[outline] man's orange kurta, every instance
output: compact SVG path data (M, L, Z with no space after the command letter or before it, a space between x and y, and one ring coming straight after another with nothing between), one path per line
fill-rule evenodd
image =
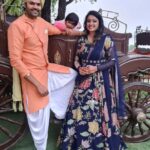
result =
M27 74L32 73L35 78L42 84L48 87L48 69L51 70L49 69L55 70L55 66L54 69L52 64L51 63L49 67L48 60L48 52L47 48L48 44L48 35L60 34L61 32L56 28L46 21L39 17L36 19L31 19L23 15L13 22L10 26L8 30L8 42L9 50L10 62L13 67L18 71L21 77L24 105L26 109L28 104L28 109L29 113L38 111L40 109L44 107L48 104L48 96L42 97L37 91L34 85L24 79L24 78ZM68 68L62 67L59 68L61 73L62 72L64 71L68 72ZM56 69L57 71L57 67L56 65Z

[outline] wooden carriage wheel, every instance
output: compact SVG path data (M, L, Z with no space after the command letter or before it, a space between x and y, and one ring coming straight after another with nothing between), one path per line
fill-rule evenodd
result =
M17 142L22 136L25 130L25 117L24 113L16 112L15 114L12 109L12 91L11 86L12 88L11 73L11 69L8 62L7 64L3 59L2 63L0 60L0 150L8 149L9 148Z
M121 127L122 133L123 131L123 136L126 142L132 142L132 143L145 141L146 140L150 138L150 84L141 82L130 82L132 83L128 83L124 86L125 90L125 94L126 104L128 119L122 122Z

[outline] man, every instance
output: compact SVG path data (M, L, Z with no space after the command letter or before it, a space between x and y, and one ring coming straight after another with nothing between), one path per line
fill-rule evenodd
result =
M61 119L64 117L68 103L69 98L72 92L74 85L74 81L76 74L76 72L70 68L54 64L49 64L48 59L47 53L48 39L48 35L61 34L60 30L50 24L41 18L39 17L41 9L41 0L24 0L25 4L25 14L20 17L11 24L8 30L8 41L10 61L11 65L16 69L19 74L21 78L23 97L23 101L25 109L27 116L29 126L34 142L35 146L37 150L46 150L47 141L48 135L48 129L49 123L50 109L52 110L57 118Z

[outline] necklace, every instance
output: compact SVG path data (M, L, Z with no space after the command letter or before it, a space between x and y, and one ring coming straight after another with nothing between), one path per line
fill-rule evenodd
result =
M88 36L87 39L89 44L94 44L94 37L90 36Z

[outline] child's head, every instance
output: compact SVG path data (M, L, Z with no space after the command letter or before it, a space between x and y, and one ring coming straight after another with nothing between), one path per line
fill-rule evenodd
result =
M72 29L77 25L79 21L79 16L78 18L77 14L73 13L70 13L66 16L65 21L66 27Z

